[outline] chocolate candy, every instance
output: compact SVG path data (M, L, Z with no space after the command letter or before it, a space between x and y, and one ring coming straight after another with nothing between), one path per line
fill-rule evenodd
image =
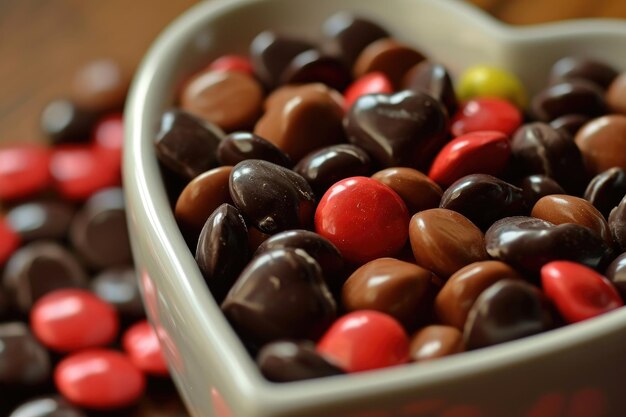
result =
M270 141L291 157L293 161L297 161L310 152L316 149L345 141L345 136L342 124L344 113L343 97L337 92L322 84L315 83L296 86L284 86L274 91L268 98L265 105L266 112L259 120L254 129L254 133Z
M597 174L613 167L618 167L626 170L626 153L622 151L626 148L626 116L622 115L610 115L592 120L580 129L575 138L576 145L580 148L587 170L593 175Z
M30 332L28 328L24 323L18 322L5 322L0 324L0 359L0 387L32 387L43 383L49 378L51 369L49 354L37 341Z
M273 234L287 229L302 228L311 224L315 201L314 195L306 180L296 173L283 167L261 160L246 160L236 165L231 172L230 181L230 196L237 207L250 222L261 231L269 234Z
M486 131L496 131L508 136L512 135L520 126L523 120L520 110L511 103L503 99L490 97L479 97L464 102L460 109L453 118L451 128L451 132L453 136L460 136L468 133Z
M519 108L524 109L527 103L527 94L520 80L513 74L503 69L484 65L477 65L466 69L461 75L457 85L457 93L459 100L465 101L477 97L495 97L507 100L514 104Z
M464 330L464 337L468 349L475 349L493 345L540 333L549 330L555 326L555 320L545 297L538 288L520 280L504 279L487 288L478 298L469 313Z
M615 243L621 251L626 251L626 195L622 200L619 205L612 210L609 216L608 221L612 236Z
M240 72L212 71L205 71L194 76L185 86L181 95L181 105L182 109L202 119L210 122L218 126L225 131L229 132L252 127L261 113L263 98L262 86L253 78Z
M124 103L130 82L129 74L114 61L110 59L100 59L89 63L79 70L75 76L72 85L72 98L80 107L98 112L104 112L123 108Z
M371 163L369 155L363 150L355 145L345 144L339 144L326 147L310 153L300 160L293 170L300 174L310 184L316 195L323 195L329 187L338 181L349 177L358 176L365 176L369 174Z
M257 346L279 339L314 339L320 335L336 316L336 305L325 283L319 264L302 249L283 248L265 252L251 261L241 274L228 294L221 307L225 315L242 339L250 345Z
M565 192L561 186L553 179L547 176L537 174L539 175L531 175L524 178L521 183L521 187L523 190L524 198L527 203L528 207L532 207L539 199L547 195L556 194L565 194Z
M443 193L440 204L441 208L453 210L463 215L484 231L498 219L523 214L528 210L523 194L523 190L493 176L484 174L472 174L464 177L455 182Z
M311 49L315 49L314 45L306 41L298 39L286 37L270 31L264 31L257 35L250 44L250 55L255 74L258 78L270 88L274 88L279 84L282 75L289 64L298 54Z
M462 352L465 350L462 332L455 328L450 326L436 325L425 326L412 337L410 345L410 359L415 362L423 362L432 360Z
M73 406L61 397L56 395L52 395L50 396L39 397L23 404L13 410L9 417L86 417L86 415L79 409Z
M431 300L429 298L433 291L432 285L433 273L414 264L391 258L379 258L360 267L350 276L343 286L342 297L343 306L346 311L367 310L376 310L387 314L406 325L412 325L427 315Z
M514 134L511 145L513 161L520 174L524 176L536 174L542 174L552 178L567 191L571 193L582 193L587 183L587 178L580 150L568 137L546 124L537 122L524 125Z
M315 345L309 342L278 341L267 344L262 348L257 357L257 363L262 374L269 380L273 382L289 382L343 374L343 371L325 359L315 351Z
M626 114L626 99L624 99L624 93L626 90L626 73L622 73L616 77L610 85L608 89L605 97L608 105L612 112L622 114Z
M57 99L47 104L42 113L40 119L40 126L42 131L50 140L54 144L76 142L86 142L89 138L91 131L96 119L95 114L77 107L72 101L65 99Z
M114 267L103 270L92 279L89 286L90 290L100 298L115 307L122 317L133 319L143 318L145 313L138 286L135 269L131 266L121 266L119 267Z
M557 130L567 134L574 138L577 133L579 129L591 119L589 116L580 114L566 114L568 115L561 116L549 122L550 126Z
M605 276L611 281L613 285L621 295L622 299L626 299L626 253L623 253L614 260L607 268L605 272Z
M51 154L49 149L43 145L23 143L9 146L4 146L0 148L0 198L3 202L31 197L44 190L50 185L52 180L49 165Z
M505 279L524 279L520 274L504 262L489 260L470 264L462 268L453 274L444 285L436 297L434 306L438 319L444 324L450 325L462 330L470 310L481 293L496 282Z
M532 99L531 108L534 115L540 121L548 122L562 116L570 114L580 114L595 117L603 115L607 112L607 107L604 98L604 92L595 84L586 80L574 79L576 80L564 81L553 85L540 92Z
M602 213L605 218L608 218L611 210L618 205L624 195L626 195L626 173L622 168L614 167L596 175L590 182L584 194L584 198L590 202L597 209Z
M584 226L568 223L559 225L555 225L547 221L531 217L518 216L505 218L497 221L488 229L485 235L486 249L490 256L508 263L516 269L534 274L538 273L541 267L552 260L570 260L584 264L592 268L597 268L612 251L605 241L595 232Z
M38 241L25 246L18 250L11 258L5 267L3 279L4 286L13 294L15 306L26 314L36 301L46 294L58 289L66 287L82 287L86 285L87 277L84 269L79 263L74 255L62 246L52 241Z
M290 158L281 150L272 143L259 136L249 132L235 132L226 136L220 143L217 149L217 158L220 164L233 166L242 161L249 159L258 159L267 161L288 168L292 166Z
M20 235L23 241L31 241L41 239L63 239L67 236L70 224L75 212L74 208L71 204L61 201L49 201L41 200L21 204L12 208L6 215L6 220L12 229Z
M434 208L438 207L441 199L442 193L441 187L425 175L417 170L410 168L397 167L385 169L374 174L372 178L377 180L390 187L402 198L406 205L410 215L426 209Z
M75 250L91 265L97 267L104 267L125 265L131 262L132 257L126 220L124 197L122 188L111 188L102 190L90 197L82 209L73 220L70 232L70 237Z
M458 106L457 100L450 74L443 65L430 61L422 61L409 70L405 75L403 85L404 89L423 92L438 100L446 109L450 118L456 113Z
M248 236L245 222L237 209L229 204L221 204L210 216L200 234L196 251L196 260L213 295L218 302L222 301L248 260Z
M412 250L417 264L431 271L444 280L463 267L473 262L485 260L488 256L485 250L483 233L472 222L462 215L451 210L439 208L419 212L412 217L409 228L409 234Z
M283 72L281 76L281 84L293 84L322 83L337 91L343 91L350 82L351 76L349 71L337 57L326 55L317 50L307 50L295 56Z
M580 79L592 82L605 90L609 86L618 74L615 69L603 62L581 57L566 57L557 61L553 66L550 73L550 83L557 83L566 80L575 80Z
M216 149L225 134L218 127L210 123L181 110L169 110L162 116L160 130L156 138L155 147L157 156L162 163L177 174L186 179L192 179L216 165Z
M393 39L389 38L383 38L375 41L366 46L359 55L354 65L353 72L356 79L368 73L375 72L383 73L395 88L400 88L404 77L411 68L425 59L419 51L400 43Z
M611 232L608 225L602 214L588 201L577 197L566 195L550 195L542 198L536 203L531 212L532 217L543 219L556 225L569 223L578 224L589 228L606 241L609 248L612 244Z
M426 168L434 156L445 143L447 118L445 110L439 102L428 95L420 92L403 91L392 95L376 94L363 96L356 101L347 115L346 128L350 142L364 149L381 167L407 166L422 169Z

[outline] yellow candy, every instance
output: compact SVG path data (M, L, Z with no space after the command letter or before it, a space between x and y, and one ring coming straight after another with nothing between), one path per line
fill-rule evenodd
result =
M458 98L462 101L478 97L496 97L508 100L522 109L526 107L527 103L527 94L521 82L514 74L502 69L483 65L479 65L467 69L461 76L457 88L457 92Z

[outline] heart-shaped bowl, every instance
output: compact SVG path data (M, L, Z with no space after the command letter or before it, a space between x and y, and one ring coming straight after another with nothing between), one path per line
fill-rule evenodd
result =
M622 382L626 373L626 309L536 336L419 365L407 365L379 371L277 385L264 380L210 294L173 217L152 146L162 113L174 104L177 88L186 77L222 53L245 52L251 39L262 30L271 28L303 36L319 37L322 20L339 10L353 11L381 23L397 37L448 66L456 74L472 64L491 64L509 69L519 75L532 94L545 84L549 67L560 57L571 55L594 57L626 71L626 21L592 20L518 28L506 26L463 2L448 0L215 0L199 3L171 24L152 46L135 78L127 108L124 177L133 250L148 315L156 328L176 383L193 417L349 417L417 416L510 417L567 416L598 417L608 416L623 417L626 403Z

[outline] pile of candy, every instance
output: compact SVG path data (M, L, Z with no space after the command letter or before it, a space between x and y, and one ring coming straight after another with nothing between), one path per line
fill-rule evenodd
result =
M547 88L529 100L521 82L506 70L484 66L468 68L454 84L446 68L399 41L374 22L340 12L324 22L321 44L266 31L252 39L249 56L222 55L182 85L178 108L165 112L155 145L176 218L216 301L268 380L283 382L424 361L525 337L603 314L622 306L626 283L626 226L626 76L604 63L578 57L565 57L554 65Z
M0 147L0 199L3 209L0 222L0 415L14 417L83 417L103 414L102 410L122 409L116 416L160 416L155 410L169 410L169 416L185 416L181 403L171 403L176 397L156 334L146 321L133 266L127 229L120 170L123 135L122 109L129 81L117 64L103 60L91 63L77 74L72 99L53 100L41 115L41 127L51 143L16 143Z

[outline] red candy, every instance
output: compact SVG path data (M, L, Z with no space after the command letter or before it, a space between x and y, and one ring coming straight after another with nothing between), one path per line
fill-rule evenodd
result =
M19 235L11 228L3 217L0 217L0 267L3 266L10 257L17 249L21 243L21 239Z
M241 72L251 76L255 75L254 74L253 67L248 57L236 55L226 55L217 59L210 64L208 68L209 70L218 71L230 71Z
M365 75L355 81L349 86L347 88L344 94L345 101L344 102L346 111L351 108L354 102L360 97L367 94L371 94L382 93L386 94L393 93L393 88L391 83L383 73L377 72L373 72Z
M143 394L146 384L144 375L137 369L125 355L117 351L102 349L93 349L76 353L65 358L57 366L54 373L55 384L60 393L71 402L81 407L104 410L125 407L137 402Z
M34 304L30 317L32 330L36 337L48 348L62 352L69 352L81 349L106 345L112 342L117 335L119 328L119 322L117 312L114 307L88 291L79 289L64 289L52 292L42 297Z
M567 261L554 261L543 266L541 270L541 280L545 294L551 299L564 319L571 324L594 317L623 306L623 302L618 292L607 279L593 270L583 265Z
M122 339L122 344L132 363L138 368L144 372L154 375L167 376L169 373L161 348L158 338L156 333L147 321L143 320L135 324L126 331Z
M512 135L521 125L523 120L521 112L512 104L506 100L495 98L487 98L483 97L470 100L463 104L452 121L451 130L454 137L473 132L491 130L501 132L508 136Z
M121 161L122 150L124 139L124 129L123 114L115 114L106 117L98 122L94 130L93 145L102 151L111 153L110 157Z
M29 197L45 189L50 185L51 179L48 167L50 156L50 152L48 148L44 146L35 144L16 144L11 146L0 148L0 201L6 201L25 198Z
M429 178L441 185L447 187L462 177L470 174L477 173L496 175L502 171L506 166L510 157L511 151L509 140L503 133L493 131L467 133L450 141L437 155L429 172Z
M347 372L357 372L399 365L407 362L409 358L409 339L402 326L390 316L376 311L362 310L350 313L337 320L324 335L317 345L317 351L332 362Z
M408 235L409 214L404 202L391 188L374 179L363 177L351 177L338 182L331 187L324 195L320 201L315 214L315 226L316 232L329 240L336 246L347 261L357 263L364 263L377 258L394 255L401 250L405 243Z

